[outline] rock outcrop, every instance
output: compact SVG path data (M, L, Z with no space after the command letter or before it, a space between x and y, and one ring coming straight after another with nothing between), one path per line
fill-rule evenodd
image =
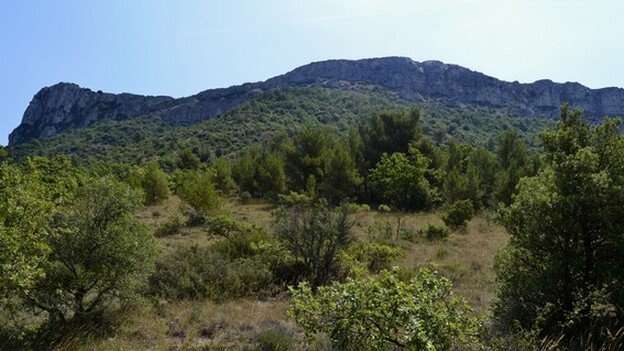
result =
M556 83L549 80L542 80L531 83L506 82L460 66L434 61L417 62L402 56L359 60L333 60L318 62L303 66L283 75L272 78L264 82L250 83L228 88L207 90L196 95L179 99L163 96L144 96L129 94L112 94L92 91L70 83L62 83L43 89L36 94L24 114L22 124L11 134L9 142L13 145L34 139L51 137L67 129L84 127L103 119L123 119L144 116L155 116L175 124L189 124L217 116L238 106L255 95L271 89L312 86L324 86L339 89L348 89L361 85L372 85L394 92L407 101L420 101L424 99L436 99L449 104L464 104L504 108L517 115L553 117L557 114L561 104L566 102L575 107L582 108L588 117L624 115L624 89L616 88L592 89L577 83Z

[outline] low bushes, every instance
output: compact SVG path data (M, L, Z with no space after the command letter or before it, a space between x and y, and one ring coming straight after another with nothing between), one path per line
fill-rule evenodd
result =
M330 336L332 348L339 350L451 350L477 343L478 321L470 316L470 309L466 303L453 295L451 282L428 270L422 270L409 280L404 280L398 273L386 271L379 276L349 281L319 288L316 293L306 284L302 284L297 288L291 289L292 303L289 313L310 337L320 332Z
M460 200L451 204L446 210L442 217L443 220L446 225L452 228L464 227L469 220L473 217L475 210L473 205L470 200Z
M384 270L390 269L393 262L397 260L403 254L401 249L393 245L379 242L372 242L366 243L362 242L358 242L346 249L341 257L341 264L347 275L352 276L356 276L359 274L368 272L373 273L378 273Z
M180 299L209 298L215 300L221 300L255 294L271 285L273 278L270 268L267 264L258 259L246 258L231 260L225 255L212 248L189 247L191 248L181 248L161 258L156 264L156 269L149 279L149 294L166 298Z
M425 228L421 230L423 236L430 240L438 240L445 239L447 238L449 234L449 230L446 226L442 225L434 225L430 224L425 227Z

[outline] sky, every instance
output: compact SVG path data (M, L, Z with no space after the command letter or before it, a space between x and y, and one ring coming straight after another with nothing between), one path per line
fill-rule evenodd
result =
M0 0L2 4L0 15L0 145L6 145L10 131L18 125L30 100L40 88L60 82L71 82L96 90L155 95L186 96L208 89L267 79L313 61L338 58L351 59L388 56L406 56L418 61L433 59L461 65L507 81L531 82L545 78L560 82L576 81L593 88L612 86L624 87L624 0L257 0L22 0L18 1Z

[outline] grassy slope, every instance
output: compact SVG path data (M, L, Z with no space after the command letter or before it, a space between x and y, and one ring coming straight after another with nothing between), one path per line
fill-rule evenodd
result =
M509 117L500 111L466 106L450 107L435 103L408 104L389 93L371 88L345 91L326 88L301 88L266 93L219 117L186 127L174 127L157 119L143 118L121 121L106 121L84 129L71 130L53 138L16 146L12 151L18 158L30 155L52 155L63 154L75 156L81 161L92 159L119 162L140 162L156 157L168 157L185 147L190 147L206 158L234 152L247 145L260 142L279 132L292 132L306 125L327 125L342 133L349 130L361 119L384 110L416 106L423 110L424 132L431 136L438 134L443 142L452 139L477 145L487 146L490 140L506 129L515 128L533 145L535 135L552 121L536 118Z
M113 336L105 340L92 340L76 348L67 346L67 349L87 350L212 350L241 350L245 345L252 347L259 332L267 328L277 326L293 332L298 341L302 336L292 321L288 319L286 312L288 305L287 296L281 295L264 301L244 299L219 304L209 301L185 301L166 303L156 306L145 304L124 315L120 327ZM456 293L463 295L480 313L487 313L492 301L494 290L493 260L497 251L506 244L508 237L503 228L487 220L481 215L471 221L464 232L453 233L446 241L429 241L421 238L414 242L400 241L400 245L405 248L405 256L396 264L406 267L432 266L453 280ZM272 221L271 216L272 207L265 203L241 204L230 202L225 209L238 219L270 229ZM183 228L178 234L159 239L160 248L167 250L180 245L209 245L211 240L204 228ZM356 223L355 234L360 240L366 240L369 226L396 222L397 214L368 211L352 215ZM140 213L140 218L154 229L177 214L180 202L175 197L162 205L147 208ZM435 213L401 214L403 228L415 230L429 224L441 224L440 216Z

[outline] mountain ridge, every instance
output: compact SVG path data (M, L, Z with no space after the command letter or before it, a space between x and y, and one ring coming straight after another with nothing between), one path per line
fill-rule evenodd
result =
M589 118L606 116L624 115L624 89L613 87L592 89L575 82L557 83L547 79L538 80L532 83L507 82L461 66L433 60L418 62L406 57L383 57L355 60L338 59L314 62L260 82L246 83L225 88L209 89L188 97L174 98L167 96L146 96L127 93L113 94L84 88L72 83L61 83L41 89L34 97L25 112L21 124L9 136L9 146L41 138L48 138L73 128L83 128L103 119L117 120L140 117L157 117L167 122L179 125L195 123L218 116L233 109L257 95L271 90L298 87L318 86L339 89L353 89L365 86L372 86L390 91L407 101L418 102L431 99L455 105L463 104L507 109L512 115L554 117L558 112L560 105L567 102L574 107L583 109Z

